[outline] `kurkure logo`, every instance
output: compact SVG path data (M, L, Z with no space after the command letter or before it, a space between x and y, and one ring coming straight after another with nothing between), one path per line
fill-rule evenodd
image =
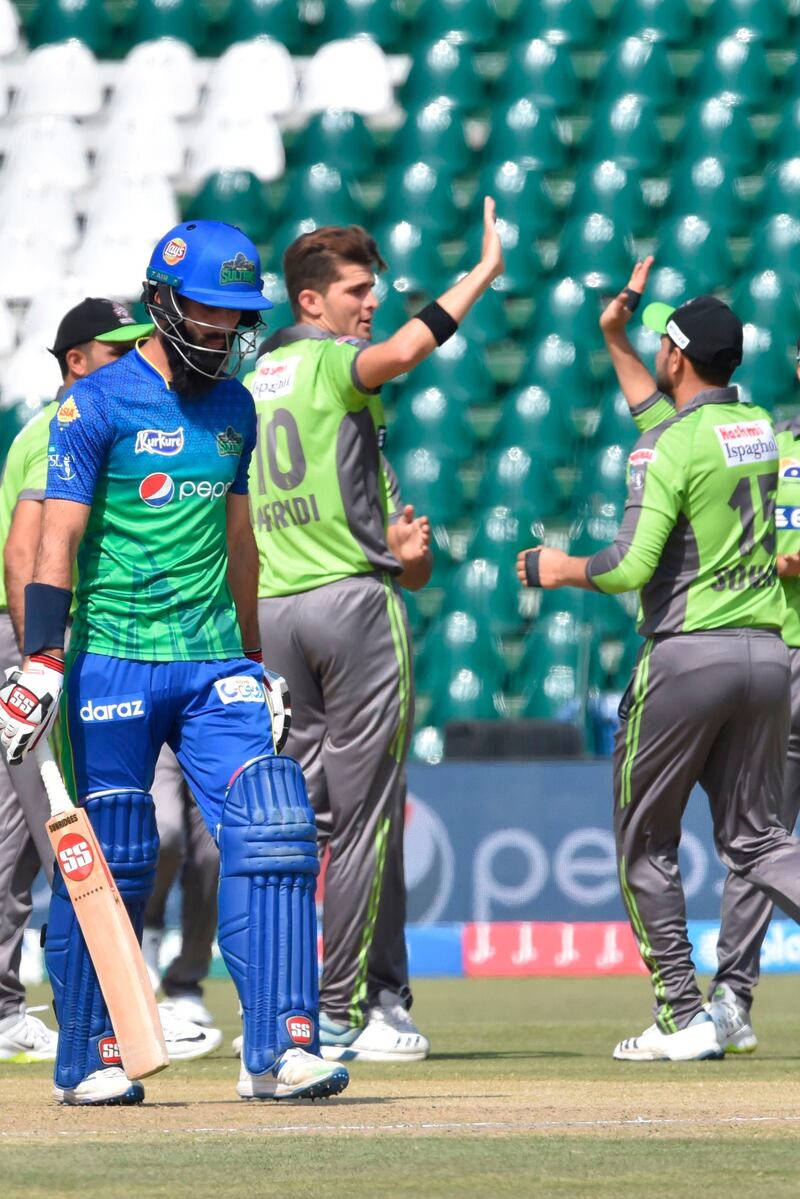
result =
M216 434L217 451L220 456L237 456L241 454L243 443L243 436L230 425L225 430Z
M239 251L233 259L224 261L221 265L219 280L221 286L239 283L245 283L257 286L255 263L247 258L243 253Z
M162 255L163 259L168 265L173 266L179 262L185 257L187 250L187 244L182 238L173 238L168 243L164 249Z

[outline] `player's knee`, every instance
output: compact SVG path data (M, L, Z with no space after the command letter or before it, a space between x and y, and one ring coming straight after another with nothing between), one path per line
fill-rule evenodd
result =
M295 760L284 757L262 757L248 764L236 775L229 789L223 810L219 841L223 875L261 875L275 873L317 875L319 871L314 814L309 802L301 769Z
M85 806L121 896L127 902L146 899L152 892L158 855L159 843L154 804L151 795L141 792L116 792L89 799Z

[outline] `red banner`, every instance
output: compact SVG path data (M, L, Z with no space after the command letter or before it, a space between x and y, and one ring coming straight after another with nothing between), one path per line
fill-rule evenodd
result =
M582 976L647 973L628 923L621 922L494 922L466 924L464 939L464 974L473 977L566 975Z

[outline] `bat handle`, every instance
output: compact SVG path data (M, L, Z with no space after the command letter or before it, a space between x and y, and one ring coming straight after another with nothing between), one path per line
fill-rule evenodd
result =
M52 817L61 815L71 810L74 806L63 780L46 739L42 739L34 746L34 752L45 789L49 800Z

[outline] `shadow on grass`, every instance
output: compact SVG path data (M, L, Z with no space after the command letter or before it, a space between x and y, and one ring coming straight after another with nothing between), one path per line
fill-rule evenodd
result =
M437 1053L430 1055L430 1062L447 1061L510 1060L514 1059L523 1060L550 1059L584 1058L591 1055L566 1051L552 1050L509 1050L505 1051L468 1052L458 1053Z

